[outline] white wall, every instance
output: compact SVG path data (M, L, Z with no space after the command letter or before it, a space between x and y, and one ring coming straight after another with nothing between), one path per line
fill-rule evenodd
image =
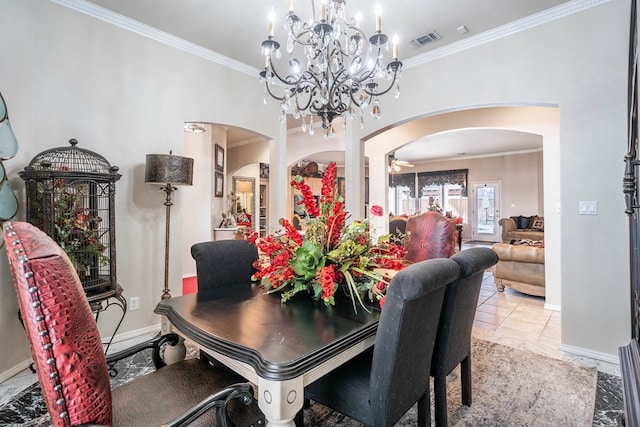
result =
M626 142L626 83L629 0L615 0L507 37L403 70L401 99L386 98L381 101L383 113L381 121L367 121L365 131L353 130L355 140L415 118L490 105L535 105L558 106L560 127L544 133L544 178L545 231L560 236L546 252L562 262L558 271L550 272L552 279L562 283L562 340L565 348L597 357L617 359L616 349L630 337L628 237L621 183ZM116 197L119 280L127 297L140 296L140 310L127 314L121 333L154 325L159 319L152 313L163 282L164 207L162 193L143 182L144 155L153 152L185 153L183 121L192 120L226 124L249 129L270 139L270 153L278 152L283 135L274 102L265 111L255 79L49 2L38 0L5 0L0 18L0 88L8 104L10 117L21 146L17 157L4 163L15 189L23 187L16 174L38 152L65 144L70 137L78 138L81 146L98 152L121 168ZM0 341L15 343L0 352L0 372L7 372L22 362L28 353L15 319L16 303L11 294L6 264L0 263L0 307ZM170 282L179 287L184 249L183 235L195 236L199 232L176 226L172 231ZM180 188L172 214L173 224L185 224L184 215L198 215L184 206L189 192L203 191L195 186ZM589 217L577 215L578 200L598 200L599 215ZM376 170L387 169L382 157L369 157L372 186ZM115 316L106 313L99 322L104 335L110 335ZM368 153L377 138L368 138L364 148ZM285 212L285 199L270 211Z
M77 137L80 146L100 153L120 169L122 177L116 186L116 224L118 279L126 297L140 297L140 310L128 312L118 333L124 333L157 324L159 319L152 311L160 297L164 279L164 242L165 220L164 194L155 186L144 183L145 154L153 153L185 154L183 123L190 120L227 124L250 129L264 135L278 135L277 112L273 111L274 120L269 120L271 109L262 107L262 92L256 89L256 77L237 72L47 1L35 0L3 0L0 19L0 89L8 105L12 124L20 144L18 156L4 163L14 188L20 189L20 205L24 206L23 182L16 175L36 154L46 149L67 145L68 138ZM182 188L176 194L172 214L170 285L173 295L180 295L183 258L191 242L183 242L183 235L194 240L211 234L210 221L199 218L183 229L183 215L208 215L211 210L197 212L186 206L184 202L205 192L210 195L209 183ZM28 349L16 318L17 306L6 264L3 260L0 264L0 294L7 297L0 300L0 340L13 343L0 351L0 372L8 372L28 358ZM117 309L109 309L100 316L100 330L105 337L113 334L118 314ZM206 153L196 153L195 170L209 160ZM211 202L215 209L221 199ZM17 219L24 219L21 211Z
M545 236L560 236L554 241L547 240L547 257L560 260L557 270L547 271L547 286L561 290L563 348L591 356L617 360L617 347L627 342L630 336L629 295L628 230L621 187L622 161L626 151L626 119L629 0L608 2L561 19L406 70L401 83L403 89L400 102L385 100L379 127L383 129L412 118L491 105L538 105L559 106L559 128L556 136L550 128L544 139L544 180ZM598 200L598 216L578 216L577 206L579 200ZM375 173L385 163L371 155L369 169ZM399 146L408 141L399 137L395 142ZM597 33L601 37L593 37L596 28L607 28ZM383 138L374 138L376 145ZM367 140L367 155L371 151Z
M539 151L520 154L429 162L415 165L409 172L438 171L456 169L468 169L469 190L473 187L473 183L484 181L497 181L501 183L502 200L500 217L542 215L544 211L539 196L543 193L542 178L542 165L539 161L540 155Z

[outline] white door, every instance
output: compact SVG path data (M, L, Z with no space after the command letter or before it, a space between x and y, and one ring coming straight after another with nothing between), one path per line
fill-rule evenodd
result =
M478 241L497 242L501 242L501 228L498 222L500 218L500 197L501 191L500 182L481 182L473 184L473 198L474 202L473 206L472 239Z

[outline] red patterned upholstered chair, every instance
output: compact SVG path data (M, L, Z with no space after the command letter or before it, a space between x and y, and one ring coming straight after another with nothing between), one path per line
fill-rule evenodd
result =
M453 255L455 251L457 234L455 221L435 211L428 211L419 215L413 216L408 219L406 229L406 236L404 242L404 246L407 251L405 260L413 262L436 258L447 258Z
M27 223L16 222L4 224L3 235L18 300L43 396L54 426L103 425L123 426L176 425L227 426L229 418L237 426L264 425L264 418L257 407L250 384L240 384L235 376L198 359L192 359L165 366L159 355L160 345L178 342L175 334L158 337L127 350L105 357L97 325L76 272L64 251L42 231ZM152 373L139 377L111 391L107 364L147 348L153 349L153 359L158 369Z

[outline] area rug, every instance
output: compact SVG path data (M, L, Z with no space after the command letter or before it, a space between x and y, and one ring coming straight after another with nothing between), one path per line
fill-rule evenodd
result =
M449 426L499 427L516 426L550 426L577 427L592 426L597 382L597 370L583 368L571 363L542 356L482 340L474 340L472 349L473 401L471 407L462 406L461 401L459 367L447 377L448 413ZM320 405L312 404L310 408L305 410L305 426L338 426L353 427L362 425ZM415 406L398 422L397 427L416 426L417 415Z
M597 377L597 370L583 368L571 363L542 356L482 340L474 339L472 353L473 391L473 403L471 407L461 405L459 369L455 369L447 378L449 426L505 427L510 426L573 426L580 427L593 425L593 419ZM40 397L38 386L29 393L22 393L10 402L0 407L0 425L49 426L48 418ZM349 427L362 425L319 404L312 403L305 411L305 426ZM21 411L27 408L32 418L23 424L6 424L8 411ZM396 426L407 427L416 425L415 405L400 421ZM134 363L136 372L145 370L139 361ZM122 368L119 377L126 377L127 366Z

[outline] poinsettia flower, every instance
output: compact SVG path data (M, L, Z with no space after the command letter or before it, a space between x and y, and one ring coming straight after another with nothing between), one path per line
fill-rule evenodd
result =
M382 216L383 214L383 209L381 206L377 205L373 205L370 209L370 213L374 216Z

